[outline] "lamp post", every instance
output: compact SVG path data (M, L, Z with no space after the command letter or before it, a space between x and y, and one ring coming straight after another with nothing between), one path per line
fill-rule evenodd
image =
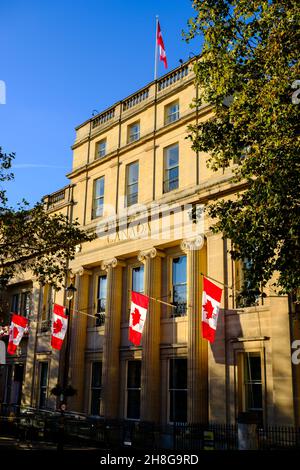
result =
M58 442L57 450L63 450L64 440L64 415L67 405L67 397L73 395L76 391L68 384L69 374L69 358L70 354L71 334L71 319L72 321L71 312L71 306L72 300L77 289L71 283L66 289L66 297L68 301L68 308L67 310L68 320L66 336L66 344L64 358L64 362L63 377L62 386L60 390L60 405L59 407L61 415L61 436Z

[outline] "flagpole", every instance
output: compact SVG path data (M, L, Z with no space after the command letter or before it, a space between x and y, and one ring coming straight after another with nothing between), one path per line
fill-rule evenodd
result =
M156 15L156 26L155 43L155 56L154 73L154 80L158 79L157 78L157 64L158 46L157 36L158 30L158 15Z
M233 288L233 286L229 286L226 284L220 281L219 281L216 279L209 276L208 275L201 272L200 271L200 275L209 279L222 285L227 288L232 290Z

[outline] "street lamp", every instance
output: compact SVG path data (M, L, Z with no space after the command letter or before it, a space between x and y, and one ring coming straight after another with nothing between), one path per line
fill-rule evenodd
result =
M57 449L61 451L63 450L64 442L64 429L65 425L64 420L64 413L66 409L67 405L67 397L75 394L76 390L70 385L68 385L69 373L69 358L70 354L71 334L71 322L72 318L71 313L71 306L72 300L77 289L71 283L66 289L66 297L68 301L68 308L67 310L68 320L66 336L66 345L64 359L63 379L62 383L62 387L57 386L56 388L57 392L53 394L60 394L60 405L59 407L61 415L60 426L61 434L58 443Z
M71 312L71 306L72 300L77 289L71 283L66 289L66 297L68 301L68 309L67 313L68 317L68 322L66 336L66 344L64 362L64 367L62 388L61 403L60 405L61 411L65 411L66 407L67 400L67 396L74 395L75 391L72 387L68 385L69 367L69 362L71 339L71 323L72 319Z

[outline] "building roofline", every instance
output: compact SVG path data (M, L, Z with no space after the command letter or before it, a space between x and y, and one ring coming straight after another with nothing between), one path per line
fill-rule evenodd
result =
M112 105L107 108L104 109L100 112L75 127L76 131L82 127L96 119L96 118L102 114L107 112L119 105L120 105L125 101L129 99L136 94L165 78L170 74L177 70L179 70L183 67L193 62L198 59L199 59L200 55L193 57L185 62L184 62L179 66L171 70L165 74L155 80L153 80L124 98L123 99L116 102Z

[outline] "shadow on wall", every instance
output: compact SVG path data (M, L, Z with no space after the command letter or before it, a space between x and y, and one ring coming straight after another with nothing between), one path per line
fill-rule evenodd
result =
M228 343L229 339L233 338L242 337L243 335L242 327L240 321L240 316L236 310L224 309L220 308L218 319L217 326L214 343L211 343L210 346L214 359L217 364L226 364L225 355L225 339L227 342L227 347L230 348L230 343ZM227 363L229 365L234 365L233 358L233 354L228 354Z

